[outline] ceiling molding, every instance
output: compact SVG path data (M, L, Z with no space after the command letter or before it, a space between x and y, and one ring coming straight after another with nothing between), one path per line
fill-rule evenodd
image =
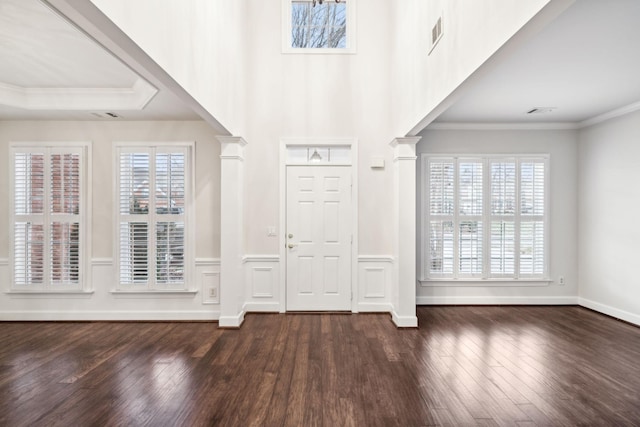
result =
M511 123L471 122L433 122L426 127L425 130L576 130L588 127L619 117L635 112L640 110L640 101L615 109L580 122L545 122L531 123L515 122Z
M89 110L93 111L108 110L142 110L159 91L144 79L138 78L131 88L45 88L21 87L0 82L0 105L21 108L27 110L43 110L66 111Z
M433 122L424 130L575 130L579 128L579 124L571 122L549 122L527 123L476 123L454 122Z
M640 110L640 101L610 111L596 116L578 123L577 126L579 128L584 128L588 127L622 116L632 113L636 111Z

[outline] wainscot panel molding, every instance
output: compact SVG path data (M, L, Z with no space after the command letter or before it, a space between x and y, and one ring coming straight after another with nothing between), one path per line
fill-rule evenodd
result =
M640 315L636 314L590 300L583 298L579 298L579 305L601 313L636 325L640 326Z
M393 312L393 307L391 301L391 295L394 261L393 256L386 256L362 255L358 257L358 299L357 304L358 312Z
M244 266L245 276L245 296L246 300L244 306L244 312L276 312L280 311L284 304L281 298L279 286L280 280L280 257L277 255L245 255L242 261Z
M220 258L195 258L196 274L196 289L200 290L201 294L201 303L204 305L220 305Z
M0 291L6 291L10 289L10 282L9 261L7 258L0 258Z
M529 297L515 296L505 296L501 297L491 296L464 296L460 297L448 296L444 297L432 296L417 296L417 305L578 305L578 297L569 296L555 297L543 297L533 296Z

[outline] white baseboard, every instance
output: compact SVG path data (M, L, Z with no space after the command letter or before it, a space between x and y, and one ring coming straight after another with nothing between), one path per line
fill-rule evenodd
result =
M0 312L0 321L209 321L218 320L220 311L202 310L200 311L4 311Z
M622 310L603 304L590 300L583 298L579 298L579 305L590 309L613 317L640 326L640 315L639 315Z
M218 320L218 324L220 328L240 328L244 320L245 312L243 311L238 314L234 316L220 316Z
M275 302L248 302L244 304L243 309L246 313L253 312L270 312L272 313L281 311L279 303Z
M418 327L418 321L417 316L400 316L394 311L392 311L392 320L398 328L414 328Z
M361 302L357 304L357 308L359 313L365 313L380 312L389 313L393 312L393 308L392 304L388 303L373 303Z
M416 305L579 305L578 297L566 296L568 297L513 297L507 296L503 297L465 296L461 297L457 296L435 297L427 296L418 296L416 299Z

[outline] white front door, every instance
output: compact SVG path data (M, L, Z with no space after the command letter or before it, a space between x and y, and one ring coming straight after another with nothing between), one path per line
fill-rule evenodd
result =
M340 166L287 166L286 248L287 253L286 268L287 311L318 311L351 310L351 263L352 227L351 168Z

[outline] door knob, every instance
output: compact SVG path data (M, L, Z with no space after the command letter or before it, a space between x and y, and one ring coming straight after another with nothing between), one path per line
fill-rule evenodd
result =
M291 249L295 247L296 246L298 245L291 243L290 243L287 245L289 249Z

